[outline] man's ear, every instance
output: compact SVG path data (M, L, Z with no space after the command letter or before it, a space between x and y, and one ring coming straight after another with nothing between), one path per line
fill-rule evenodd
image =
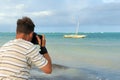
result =
M34 33L32 32L29 34L32 35Z
M33 33L32 31L29 35L32 41Z

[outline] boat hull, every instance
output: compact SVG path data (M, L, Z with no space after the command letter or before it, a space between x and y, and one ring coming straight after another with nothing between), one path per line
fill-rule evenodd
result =
M64 35L64 38L85 38L87 36L85 35Z

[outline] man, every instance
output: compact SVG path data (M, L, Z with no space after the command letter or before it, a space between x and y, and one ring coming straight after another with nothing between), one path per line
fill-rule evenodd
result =
M29 76L29 71L32 66L33 65L37 66L39 68L44 72L50 74L52 71L51 59L49 55L45 46L46 44L45 37L46 36L42 35L42 39L40 39L37 35L36 38L37 39L39 46L40 44L41 50L40 52L38 48L38 47L34 45L31 41L33 37L34 29L35 26L31 19L27 17L23 17L22 19L18 19L17 24L16 35L16 39L10 41L3 45L0 49L0 80L28 80Z

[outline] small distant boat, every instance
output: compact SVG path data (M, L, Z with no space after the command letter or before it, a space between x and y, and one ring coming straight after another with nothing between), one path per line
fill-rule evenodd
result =
M64 38L85 38L87 36L85 35L80 35L78 34L79 26L79 20L78 22L76 30L76 33L74 34L68 35L64 35Z
M64 38L85 38L87 36L85 35L81 35L75 34L73 35L64 35Z

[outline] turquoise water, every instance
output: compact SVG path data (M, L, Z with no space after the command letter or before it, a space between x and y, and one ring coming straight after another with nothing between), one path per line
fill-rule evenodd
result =
M76 39L64 38L63 36L69 33L45 33L47 42L47 48L52 59L52 62L58 65L54 65L53 72L51 75L46 75L41 72L37 71L39 70L33 69L31 70L31 74L32 76L31 80L40 80L38 79L47 80L120 80L120 63L119 65L120 57L120 33L78 33L87 35L87 37L82 39ZM15 37L15 33L0 33L0 46L11 39L14 39ZM34 74L32 74L33 73L34 71ZM70 32L69 34L71 34Z

